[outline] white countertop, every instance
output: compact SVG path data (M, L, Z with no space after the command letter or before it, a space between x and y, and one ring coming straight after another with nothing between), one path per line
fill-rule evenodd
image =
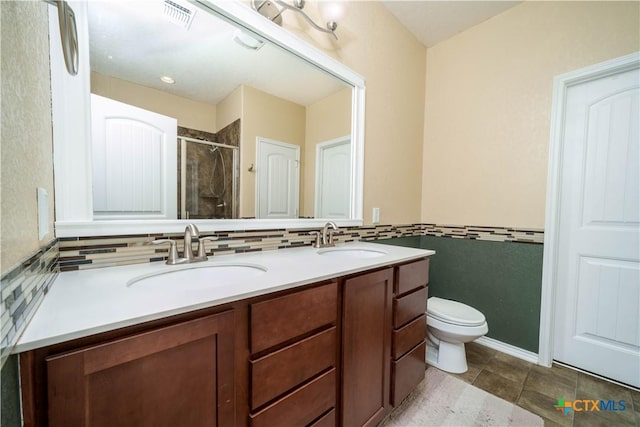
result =
M355 258L318 255L318 249L307 247L209 257L209 261L187 265L193 267L206 265L233 264L257 265L267 269L257 277L217 286L194 289L187 289L176 282L175 289L165 290L154 289L152 285L139 286L126 284L131 279L164 271L171 271L184 266L169 266L161 262L67 272L60 273L12 352L17 353L178 314L275 292L388 265L432 255L435 251L372 243L357 242L338 245L334 248L378 250L386 254L373 258ZM215 280L215 269L200 270L210 272Z

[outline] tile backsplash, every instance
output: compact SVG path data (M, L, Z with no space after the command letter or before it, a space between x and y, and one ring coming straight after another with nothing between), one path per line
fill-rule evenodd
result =
M149 234L151 235L59 238L60 259L59 263L60 271L67 271L165 260L168 252L167 246L157 246L149 244L153 239L170 238L177 241L179 252L183 250L183 234ZM224 231L212 233L201 232L202 236L216 236L218 240L207 243L207 255L217 255L272 250L311 245L314 236L310 233L318 228L308 229L280 229L245 231ZM422 231L420 223L411 225L386 226L373 226L342 228L333 236L337 242L344 242L419 235Z
M149 244L152 240L163 238L175 239L182 251L182 234L147 234L141 235L59 238L38 251L1 277L1 333L0 337L2 365L59 272L159 261L166 260L167 247ZM534 229L426 224L409 224L405 225L376 225L357 227L342 227L335 235L336 242L367 241L421 235L440 236L460 239L502 241L543 244L544 230ZM204 236L215 235L219 240L207 243L207 255L217 255L272 250L311 245L317 228L281 229L246 231L223 231L212 233L200 233Z
M0 341L1 345L0 358L0 366L2 366L14 345L38 307L58 273L58 244L55 240L42 248L8 272L0 280L0 284L2 303L0 307L1 329Z
M166 259L168 248L164 246L160 247L149 244L153 239L170 238L176 240L179 251L183 249L182 234L151 234L151 235L63 238L59 239L60 255L59 266L61 271L65 271L158 261ZM407 225L378 225L342 228L334 235L337 242L363 241L420 235L427 235L478 240L507 241L529 243L542 243L544 234L542 230L530 230L496 227L460 226L428 224L411 224ZM315 237L310 233L318 229L281 229L246 231L226 231L211 233L200 233L204 235L215 235L219 240L207 243L208 255L216 255L271 250L310 245Z

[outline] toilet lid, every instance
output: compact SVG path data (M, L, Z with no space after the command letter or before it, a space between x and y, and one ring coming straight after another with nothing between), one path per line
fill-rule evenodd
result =
M464 326L478 326L483 324L486 320L484 315L479 311L469 306L459 302L435 297L431 297L428 299L427 310L427 314L444 322Z

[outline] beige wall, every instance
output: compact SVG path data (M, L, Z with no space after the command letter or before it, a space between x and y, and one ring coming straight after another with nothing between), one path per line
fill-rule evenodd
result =
M1 173L0 177L1 221L1 273L3 274L19 262L53 239L54 201L52 151L50 80L49 75L49 53L47 5L42 2L0 2L2 51L1 60ZM50 233L40 242L38 237L36 191L37 187L44 187L49 194L49 205Z
M215 133L218 129L216 125L216 106L181 97L165 92L94 72L91 72L91 92L103 96L161 114L176 118L179 126Z
M526 2L429 49L427 55L424 165L422 201L422 222L496 226L544 227L547 164L553 79L556 75L640 50L639 2Z
M256 164L256 140L258 136L301 146L300 159L304 159L305 121L305 111L304 107L247 86L242 86L241 146L240 151L240 217L255 217L255 185L256 173L247 171L251 164ZM302 182L300 188L304 188Z
M242 111L242 87L240 85L235 89L221 101L216 105L216 120L217 126L216 132L222 129L241 117Z
M351 98L352 90L348 88L306 107L306 135L305 139L304 176L304 201L301 208L303 216L313 216L315 200L315 180L316 144L321 143L351 134Z
M420 221L486 225L543 226L552 78L557 74L638 50L638 2L527 2L429 49L428 60L425 48L412 37L379 2L346 2L347 13L338 30L339 41L313 30L291 13L285 14L285 27L364 76L366 81L365 174L365 224L370 222L371 207L380 207L382 223L406 223ZM2 40L16 40L2 45L2 270L38 247L35 220L35 187L43 186L53 192L51 180L51 141L49 120L48 57L46 27L31 28L46 21L44 5L32 2L2 3ZM256 177L246 170L255 160L255 135L249 137L243 125L243 145L253 152L242 155L242 180L253 185ZM241 214L253 216L254 192L244 191L249 211ZM214 113L206 118L211 133L218 130ZM25 88L37 98L12 96ZM316 17L312 2L304 9ZM203 128L200 124L187 123L188 127ZM11 254L4 254L7 246L12 247ZM286 141L287 136L271 136ZM16 71L34 70L33 74Z
M365 172L364 181L364 223L371 223L371 209L379 206L381 223L388 224L412 223L420 221L424 98L426 48L411 35L379 1L351 1L345 3L345 17L340 21L337 33L339 40L335 41L331 36L316 31L293 13L285 13L283 27L308 41L362 75L366 80ZM314 17L318 16L315 4L308 2L304 9Z

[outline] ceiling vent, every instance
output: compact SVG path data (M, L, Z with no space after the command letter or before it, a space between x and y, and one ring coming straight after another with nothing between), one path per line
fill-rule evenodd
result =
M190 27L194 18L196 11L170 0L164 0L164 14L171 22L184 28L188 30Z

